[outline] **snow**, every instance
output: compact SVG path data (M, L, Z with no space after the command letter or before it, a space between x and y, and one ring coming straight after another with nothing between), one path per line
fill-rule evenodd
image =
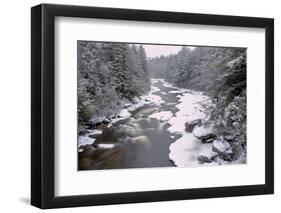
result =
M180 110L176 113L176 116L171 118L168 122L168 123L172 126L168 128L168 131L172 133L184 133L185 131L185 123L192 120L197 119L203 119L207 116L206 115L203 108L200 104L201 101L209 99L207 96L202 95L198 93L184 93L184 94L180 96L180 100L178 101L181 103L175 106Z
M174 86L171 84L167 82L163 79L157 79L159 83L160 81L164 87L169 88L175 89L179 89L179 88Z
M159 106L160 105L164 103L165 103L160 96L154 94L152 93L156 92L160 90L156 87L154 87L158 89L153 89L153 86L152 89L147 95L144 95L134 100L135 103L127 104L124 105L126 106L122 109L120 111L117 118L113 118L111 122L108 126L109 128L113 124L121 120L123 120L129 118L131 115L130 111L131 112L147 104L149 104L151 103Z
M189 92L189 90L182 88L178 88L180 89L170 91L167 93L174 94L178 94L182 93Z
M92 145L95 141L95 139L88 136L88 134L81 136L78 137L78 142L79 152L83 151L83 149L79 147L86 145ZM115 147L115 144L96 144L97 147L103 149L110 149ZM98 131L100 130L95 130Z
M214 131L212 127L206 126L208 127L204 126L198 126L200 127L195 127L195 129L193 131L194 136L200 138L213 133Z
M93 124L101 123L102 121L106 119L104 116L100 117L94 116L95 117L91 117L90 122Z
M214 141L212 147L213 145L213 151L220 153L224 152L229 150L231 154L231 149L230 151L231 146L228 142L224 142L220 140L216 140Z
M231 61L228 62L226 66L230 68L235 64L240 62L243 58L243 56L240 56L236 58Z
M154 93L160 91L160 89L152 85L151 90L147 95L144 95L134 99L133 103L128 103L124 104L124 108L120 110L119 115L118 113L118 118L114 118L108 126L109 127L118 121L123 120L130 117L131 115L130 111L131 112L147 104L151 104L150 103L154 104L158 106L164 103L165 103L160 96L153 94ZM150 81L154 82L155 78Z
M151 81L152 84L157 83L161 80L164 80L162 79L152 78Z
M213 155L212 148L212 144L200 144L200 141L194 137L191 133L183 133L182 137L175 142L171 144L169 148L170 150L169 158L172 160L177 167L181 167L194 166L198 165L199 163L197 159L199 155L209 156Z
M154 78L150 80L152 81L151 82L152 84L156 83L160 83L161 82L164 87L168 88L177 89L178 91L179 88L174 86L171 84L165 81L165 79L157 78L158 79Z
M153 86L151 86L151 92L154 93L159 91L161 90L157 87Z
M129 117L131 114L132 113L129 113L128 109L123 109L119 112L119 116L125 118Z
M149 116L149 118L155 118L161 121L166 121L170 119L173 115L173 113L169 111L160 111L162 112L157 112Z
M165 103L160 96L150 93L150 94L146 96L146 99L150 102L157 105L162 105L160 104Z
M187 133L185 130L185 124L186 122L198 119L205 119L207 116L203 108L200 103L204 101L204 103L209 100L209 97L204 95L200 92L185 90L177 89L183 94L177 95L180 103L175 107L179 110L174 117L172 117L168 122L171 126L167 129L170 133L174 134L176 133L182 135L180 138L173 143L169 146L170 152L169 157L174 163L177 167L195 166L199 164L198 155L211 156L215 154L212 150L212 144L203 144L191 133ZM175 91L168 92L174 94L180 93ZM212 165L216 163L208 163L208 165ZM211 101L208 102L211 103Z
M85 145L89 145L87 144L92 145L90 144L94 143L95 139L93 138L88 137L88 134L81 136L78 137L78 145L79 147Z
M103 133L102 130L92 129L94 130L88 130L89 134L87 135L96 136L101 135Z
M105 149L111 149L115 147L115 144L98 144L96 145L98 148Z

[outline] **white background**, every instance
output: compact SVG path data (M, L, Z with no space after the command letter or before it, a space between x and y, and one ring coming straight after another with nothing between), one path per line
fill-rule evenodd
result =
M1 108L0 112L1 124L1 139L2 147L0 157L1 166L0 185L1 212L38 212L39 210L28 205L30 193L30 107L30 7L42 2L33 0L27 1L18 1L3 1L1 5L1 29L0 38L1 46L1 80L0 84L1 100ZM230 212L259 211L263 212L268 211L273 211L280 208L281 190L281 175L280 164L281 160L280 145L280 135L276 134L275 141L276 169L275 195L258 196L235 198L230 198L210 199L187 201L177 201L169 202L106 206L51 210L53 212L91 212L95 211L108 212L136 212L155 211L168 212L172 211L183 212L216 212L220 210ZM280 42L281 32L281 22L280 6L277 1L254 1L236 0L231 2L222 0L204 1L199 0L187 1L185 0L163 1L133 1L127 0L119 1L109 0L105 1L83 0L77 1L71 0L49 1L45 0L46 3L79 4L85 5L147 9L193 12L234 15L275 17L275 51L276 59L280 58L281 48ZM275 79L276 84L275 107L277 109L281 107L280 85L281 77L278 71L281 67L280 61L276 60L275 67L276 72ZM278 134L281 125L280 121L280 109L275 112L275 129Z
M265 80L265 30L261 29L230 27L210 27L195 25L174 24L103 20L97 19L83 19L59 17L56 21L55 30L56 34L55 39L56 55L55 59L56 87L56 130L55 143L56 187L55 192L56 196L99 193L145 191L190 188L195 188L257 184L264 184L264 147L265 129L264 123L265 111ZM94 40L157 43L223 46L247 47L247 165L221 166L217 167L173 168L110 170L102 171L98 170L77 172L77 82L77 40ZM95 184L89 184L94 178Z

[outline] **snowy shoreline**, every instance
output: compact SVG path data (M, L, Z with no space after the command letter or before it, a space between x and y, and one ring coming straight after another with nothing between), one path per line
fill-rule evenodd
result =
M132 102L125 102L124 101L123 106L117 115L110 119L107 125L108 129L110 127L117 122L126 119L130 117L132 112L143 106L147 104L154 104L158 106L159 106L164 103L165 103L160 96L153 94L154 93L160 91L160 89L154 86L151 86L151 91L146 95L141 96L139 97L135 97ZM86 145L90 145L94 143L95 142L95 138L88 137L91 133L88 132L78 137L78 147ZM101 123L109 119L105 117L95 118ZM154 80L153 78L152 81Z
M182 93L177 97L181 98L179 100L180 103L175 107L179 110L174 117L170 118L168 122L171 126L167 130L172 134L178 134L182 136L169 146L170 151L169 158L178 167L183 167L197 165L199 164L198 159L197 159L199 155L206 155L212 154L212 144L202 144L200 140L194 136L192 132L190 133L186 132L185 127L186 122L190 122L198 119L203 120L207 118L205 110L200 103L204 101L206 105L207 104L211 104L211 101L209 97L204 95L200 92L182 89L183 88L178 88L178 93ZM172 91L169 93L177 93Z

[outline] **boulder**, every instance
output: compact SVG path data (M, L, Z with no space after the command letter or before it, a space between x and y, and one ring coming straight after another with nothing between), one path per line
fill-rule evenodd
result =
M132 142L133 144L142 146L148 149L151 148L151 143L148 137L146 136L140 136L132 138Z
M216 138L216 136L212 127L208 126L200 126L193 129L193 135L197 138L201 140L205 141L209 139Z
M186 131L191 133L193 130L195 126L200 126L202 125L202 121L201 119L197 119L195 120L186 122L185 125L185 129Z
M118 115L119 119L120 117L124 118L128 117L132 114L130 113L128 113L130 112L126 109L121 109Z
M132 98L131 102L134 104L138 103L140 99L137 97L133 97L135 98Z
M95 117L93 116L87 123L88 126L92 126L101 124L105 118L103 117Z
M87 133L87 129L85 125L81 125L83 126L79 126L78 133L79 131L79 135L83 135Z
M233 127L238 129L239 127L240 129L240 125L239 122L233 122L232 125Z
M211 161L213 160L209 159L210 158L204 155L199 155L197 159L199 162L203 164L204 163L208 163L213 162Z
M140 129L137 129L131 126L127 125L123 125L121 124L118 129L117 132L121 133L122 135L132 137L136 137L143 134L143 130L139 128Z
M207 139L202 139L201 142L205 144L206 143L214 143L212 142L216 139L214 138L209 138Z
M232 135L228 135L224 137L225 140L229 142L230 142L234 141L235 137Z
M133 105L130 103L126 103L125 105L124 103L124 108L128 108Z
M108 124L112 121L111 120L110 118L106 118L101 122L104 124Z
M212 145L212 151L218 153L218 157L226 161L232 161L233 159L233 153L232 148L229 142L228 142L221 140L215 140Z
M215 152L219 154L223 153L231 149L231 145L227 142L222 140L214 140L212 146L212 151Z
M94 138L102 134L103 133L102 130L101 130L93 129L95 130L91 130L88 136L88 137L93 138Z
M240 122L243 118L242 114L238 113L235 114L230 117L230 119L233 121Z

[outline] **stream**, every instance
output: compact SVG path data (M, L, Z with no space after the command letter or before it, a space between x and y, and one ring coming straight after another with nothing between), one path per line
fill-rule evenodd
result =
M151 91L147 96L143 98L144 103L139 105L129 112L125 108L122 113L126 115L118 119L114 122L107 124L100 125L97 129L92 130L90 129L88 134L79 137L79 170L98 169L142 168L153 167L170 167L177 166L181 167L192 166L199 164L197 157L200 154L208 154L212 152L211 144L203 144L191 133L185 132L185 123L190 120L207 118L200 102L209 100L209 97L203 95L203 93L175 87L161 79L151 79L152 86Z

